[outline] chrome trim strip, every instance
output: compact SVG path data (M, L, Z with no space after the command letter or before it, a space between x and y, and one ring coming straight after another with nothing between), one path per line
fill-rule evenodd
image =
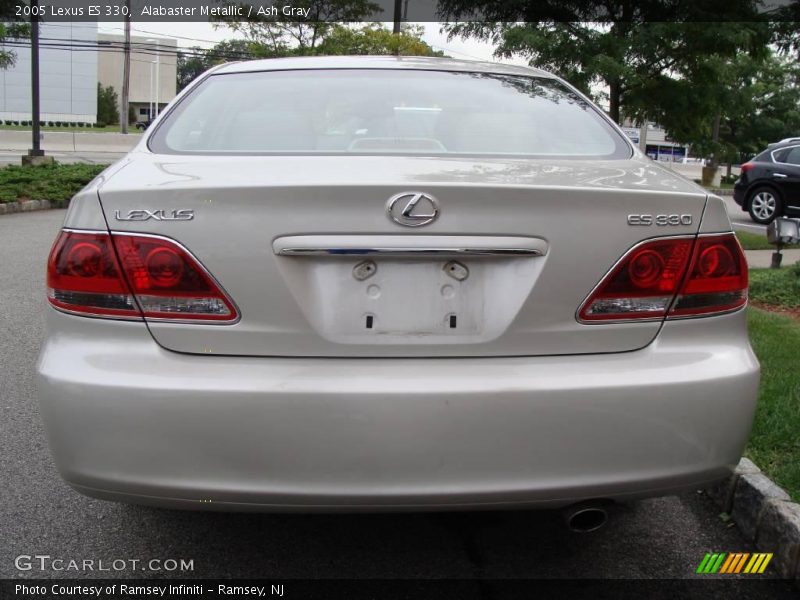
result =
M273 240L273 252L279 256L340 256L344 257L383 256L398 256L421 257L429 256L520 257L540 257L546 255L548 248L547 240L535 237L513 236L401 235L363 234L357 235L296 235L279 237Z
M481 248L459 247L386 247L360 248L296 248L288 247L279 249L276 253L280 256L379 256L383 255L402 256L445 256L449 255L498 256L510 256L537 257L545 255L541 250L530 248Z

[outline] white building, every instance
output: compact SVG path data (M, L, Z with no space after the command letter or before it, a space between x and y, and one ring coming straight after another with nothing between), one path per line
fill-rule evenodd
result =
M39 69L40 73L40 120L44 122L81 123L95 123L97 112L97 88L98 82L104 87L113 86L121 103L124 56L124 38L120 35L98 34L96 23L81 22L47 23L41 22L40 27ZM176 95L177 75L177 40L170 38L132 37L129 103L137 120L146 120L157 103L160 111ZM29 41L19 44L0 44L0 49L16 53L16 63L7 69L0 69L0 121L29 121L31 117L31 54Z
M50 121L92 123L96 122L97 104L97 24L85 22L40 23L40 48L39 59L40 81L40 119L45 122ZM29 45L10 45L0 44L0 48L16 53L15 65L6 69L0 69L0 120L22 121L31 119L31 54Z
M643 125L636 124L626 119L622 125L622 129L635 144L653 160L669 162L685 162L690 150L688 146L679 144L668 137L664 128L654 123L647 123L646 130Z
M131 36L131 65L129 89L129 105L133 108L136 120L146 120L157 103L160 110L176 96L177 76L177 41L172 38ZM123 35L98 34L99 48L97 78L103 87L112 86L116 90L121 104L124 57L124 39Z

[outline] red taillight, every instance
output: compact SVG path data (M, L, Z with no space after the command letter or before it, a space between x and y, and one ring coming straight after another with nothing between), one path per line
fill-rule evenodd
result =
M238 317L235 307L219 286L194 257L176 243L168 239L152 236L69 231L61 232L52 249L48 264L48 298L55 307L76 313L98 316L214 321L230 322Z
M111 245L110 236L102 233L83 233L62 231L54 244L49 257L47 278L48 298L52 305L61 309L84 314L140 318L141 314L129 289L121 275L118 261Z
M746 259L739 243L733 234L727 235L701 237L697 240L689 273L668 316L688 316L725 312L744 306L747 301L748 275Z
M695 238L666 238L649 241L635 247L627 253L598 285L579 309L578 316L581 321L589 322L661 319L665 317L679 317L726 312L743 306L747 299L747 267L743 253L733 233Z
M745 173L753 169L755 165L752 163L747 162L749 163L745 163L740 166L740 171L741 173Z

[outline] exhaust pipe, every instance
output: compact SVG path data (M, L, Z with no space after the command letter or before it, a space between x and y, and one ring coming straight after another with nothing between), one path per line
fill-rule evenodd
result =
M565 521L569 529L574 532L581 533L596 531L605 525L609 516L608 508L610 503L595 501L590 501L576 504L569 506L562 510Z

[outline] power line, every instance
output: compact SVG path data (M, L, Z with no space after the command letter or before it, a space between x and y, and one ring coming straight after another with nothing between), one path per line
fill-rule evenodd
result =
M209 57L228 58L238 60L250 58L254 58L253 54L243 51L210 49L197 51L150 45L131 48L135 53L150 56L161 56L203 58ZM40 46L42 48L75 52L99 52L124 53L124 46L122 42L95 42L74 40L68 41L55 38L44 38ZM25 41L6 40L3 45L17 47L29 48L29 43Z

